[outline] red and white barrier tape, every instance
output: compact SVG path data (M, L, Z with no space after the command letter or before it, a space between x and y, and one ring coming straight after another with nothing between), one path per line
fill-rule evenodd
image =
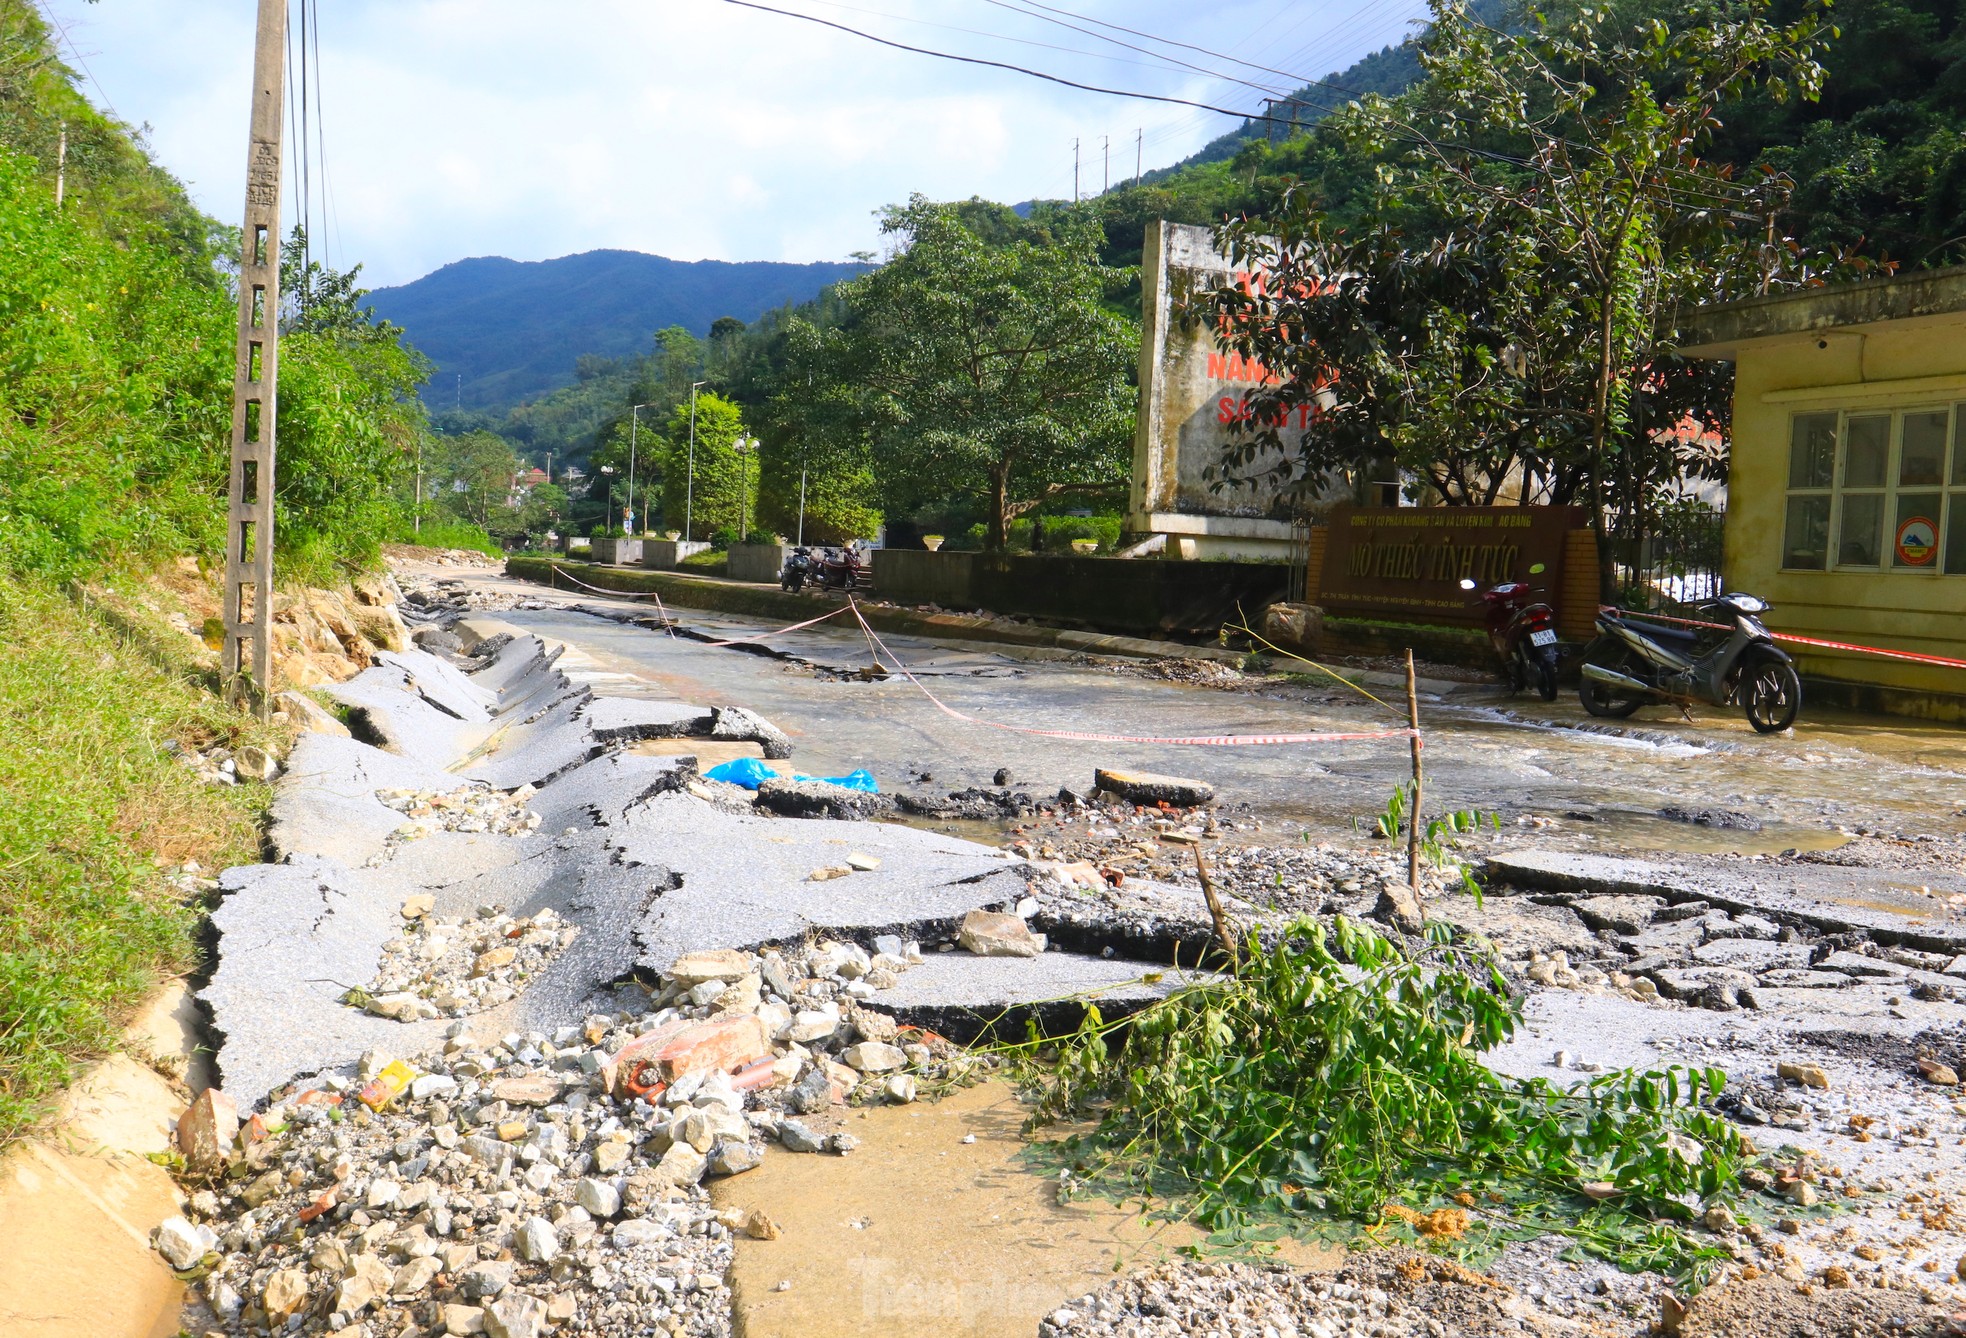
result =
M847 611L847 607L843 605L815 618L775 630L736 639L698 643L708 648L721 648L764 640L791 632L808 628L837 616Z
M943 713L965 723L1033 736L1078 741L1189 746L1256 746L1358 741L1418 737L1417 732L1409 728L1356 732L1314 732L1204 736L1140 736L1086 731L1052 730L1019 726L982 719L950 707L925 686L876 634L852 601L849 605L871 643L893 663L895 668Z
M1966 660L1815 638L1771 631L1771 636L1778 641L1801 645L1958 669L1966 669ZM1661 614L1620 611L1627 616L1636 620L1669 623L1713 630L1731 630L1725 625L1708 621L1679 618Z

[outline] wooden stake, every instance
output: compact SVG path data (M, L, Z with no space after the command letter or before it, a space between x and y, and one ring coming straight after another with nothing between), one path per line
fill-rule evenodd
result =
M1422 789L1422 746L1419 731L1419 713L1417 697L1417 683L1413 653L1410 647L1406 653L1406 687L1409 716L1412 780L1408 820L1408 865L1409 883L1424 924L1424 912L1420 879L1420 844Z
M1201 847L1197 845L1194 849L1201 887L1212 918L1216 938L1230 964L1231 974L1239 974L1240 963L1236 932L1214 887L1205 863Z

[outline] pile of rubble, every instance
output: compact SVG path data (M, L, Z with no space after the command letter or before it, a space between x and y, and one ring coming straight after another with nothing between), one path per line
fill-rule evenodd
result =
M1179 1338L1197 1333L1239 1338L1304 1335L1334 1338L1495 1338L1548 1332L1514 1310L1510 1290L1446 1259L1395 1249L1369 1252L1335 1274L1297 1273L1281 1266L1234 1262L1166 1263L1135 1272L1053 1311L1039 1324L1039 1338Z
M405 815L406 820L390 837L396 845L422 838L436 832L487 833L505 836L524 836L539 827L542 818L525 807L536 791L528 784L507 793L484 786L467 786L448 791L389 788L376 790L376 797L387 807Z
M525 985L577 939L579 932L546 907L531 917L513 917L496 905L481 906L469 919L439 917L431 914L432 896L422 893L406 901L402 912L407 922L403 935L386 941L377 977L354 999L369 1012L405 1022L441 1016L459 1017L482 1012L515 998Z
M490 1334L494 1337L728 1333L729 1303L723 1282L735 1232L770 1240L779 1229L758 1211L713 1208L703 1181L755 1169L771 1144L798 1153L848 1153L856 1141L839 1127L848 1103L913 1101L919 1082L960 1079L972 1064L941 1038L903 1026L865 1003L921 959L920 945L883 935L872 946L821 940L782 950L697 952L677 960L645 1013L596 1015L553 1032L476 1038L465 1020L452 1023L441 1052L404 1059L371 1052L357 1070L276 1090L265 1110L245 1120L221 1092L207 1090L179 1120L176 1134L191 1192L187 1215L162 1224L153 1244L203 1298L197 1324L221 1334Z
M175 740L167 740L164 749L197 774L202 781L211 785L235 785L250 781L269 782L279 775L281 765L270 753L257 745L244 745L235 750L224 745L216 745L203 750L184 747Z

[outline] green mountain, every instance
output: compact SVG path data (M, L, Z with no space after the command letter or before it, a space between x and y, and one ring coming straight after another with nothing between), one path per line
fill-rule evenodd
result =
M377 315L405 329L408 341L432 359L438 369L424 395L431 408L506 409L574 382L580 356L616 359L648 353L655 331L676 325L704 337L717 317L730 316L749 323L768 310L814 297L826 286L863 270L855 263L687 262L632 251L598 250L546 261L523 262L497 257L460 260L406 285L376 290L367 297Z

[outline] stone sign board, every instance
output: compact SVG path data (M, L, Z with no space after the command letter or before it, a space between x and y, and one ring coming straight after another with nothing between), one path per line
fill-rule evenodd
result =
M1251 543L1290 543L1290 506L1277 483L1266 479L1219 486L1221 465L1238 423L1248 419L1250 394L1273 379L1262 364L1246 360L1218 340L1209 297L1227 284L1250 281L1217 249L1213 228L1154 221L1147 229L1142 268L1143 306L1140 393L1127 527L1130 532L1207 536L1248 549ZM1260 473L1282 457L1269 453L1234 473Z
M1475 594L1459 587L1462 578L1472 578L1484 590L1502 581L1519 580L1545 591L1553 605L1560 589L1567 534L1588 525L1586 509L1574 506L1373 508L1338 506L1330 512L1316 603L1330 615L1480 625L1486 616ZM1530 568L1538 563L1545 569L1532 575Z

